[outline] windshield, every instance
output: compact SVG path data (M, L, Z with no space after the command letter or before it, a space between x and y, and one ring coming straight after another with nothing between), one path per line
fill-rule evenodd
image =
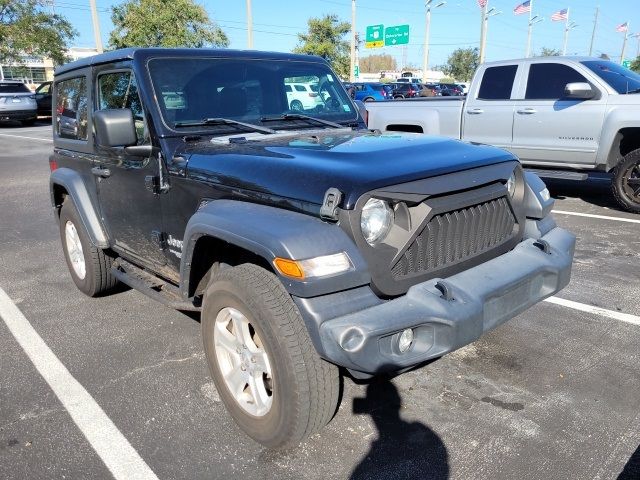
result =
M32 93L27 86L21 83L0 83L0 93Z
M640 92L640 76L633 71L609 61L584 61L582 63L600 77L619 94L636 93Z
M353 122L357 120L357 109L348 96L339 80L326 65L310 62L270 60L211 58L154 58L149 63L149 71L164 121L171 128L192 124L195 129L230 129L229 125L221 122L205 125L198 125L203 119L222 118L260 125L263 118L271 118L296 113L334 122ZM293 122L285 120L275 126L272 119L268 127L282 129L318 126L312 122Z

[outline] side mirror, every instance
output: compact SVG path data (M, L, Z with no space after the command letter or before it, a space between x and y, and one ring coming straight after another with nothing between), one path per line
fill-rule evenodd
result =
M585 82L577 82L573 83L569 83L565 86L564 95L565 98L574 99L581 99L585 100L594 98L596 96L596 92L592 88L590 84Z
M108 110L102 110L94 112L93 117L97 145L104 147L126 147L136 145L137 141L137 136L132 111L129 109L112 109Z

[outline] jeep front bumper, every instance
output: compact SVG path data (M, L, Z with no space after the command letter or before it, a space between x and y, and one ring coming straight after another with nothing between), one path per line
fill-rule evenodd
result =
M404 296L320 322L315 342L322 356L331 362L357 372L370 374L403 369L443 355L475 341L485 332L494 328L540 301L556 293L569 283L576 236L556 226L539 240L527 239L517 245L512 251L465 271L444 279L434 279L412 286ZM407 328L413 329L414 339L408 351L401 353L398 347L398 336ZM313 316L308 303L297 301L305 320ZM448 299L442 293L443 283Z

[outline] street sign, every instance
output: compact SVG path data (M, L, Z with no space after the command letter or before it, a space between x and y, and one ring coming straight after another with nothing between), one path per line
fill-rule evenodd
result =
M622 62L622 66L625 68L626 68L630 69L631 63L631 61L629 60L625 60Z
M385 28L384 37L384 42L385 46L389 46L404 45L409 43L409 24L394 26Z
M365 48L380 48L384 46L384 41L383 37L384 29L384 25L380 24L378 25L372 25L366 27L365 43Z
M354 77L357 79L359 76L359 67L360 66L356 65L354 67Z

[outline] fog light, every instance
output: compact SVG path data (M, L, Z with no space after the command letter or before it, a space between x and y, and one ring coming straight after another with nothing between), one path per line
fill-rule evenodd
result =
M411 346L414 338L414 333L412 329L405 329L399 336L398 344L399 352L403 353L407 352Z

